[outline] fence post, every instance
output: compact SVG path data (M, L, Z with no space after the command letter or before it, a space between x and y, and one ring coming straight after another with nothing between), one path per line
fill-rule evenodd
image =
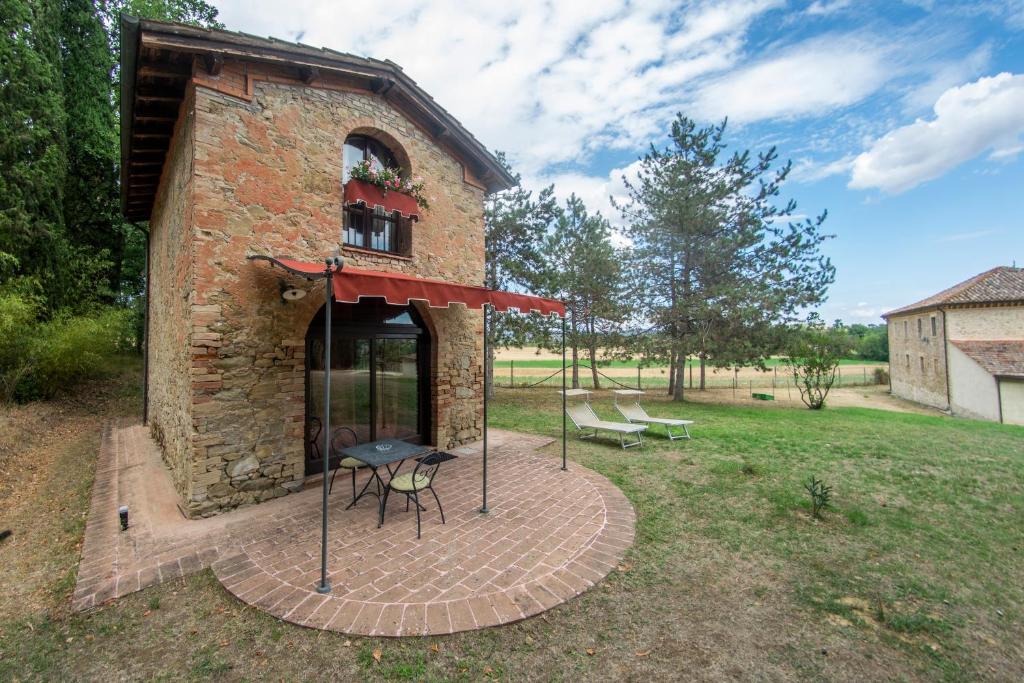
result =
M510 386L514 388L515 385L514 380L514 360L510 360Z
M641 383L641 368L639 363L637 366L637 389L638 391L642 390Z
M842 375L841 366L838 366L837 371L838 369L838 386L842 387Z
M748 380L748 387L750 395L751 399L753 394L752 389L752 380Z
M867 386L867 372L866 367L863 368L863 384Z
M776 390L777 380L777 366L773 368L773 381L772 386L773 392Z

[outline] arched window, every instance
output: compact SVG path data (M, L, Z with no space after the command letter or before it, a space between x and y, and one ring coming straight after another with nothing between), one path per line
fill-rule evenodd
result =
M343 239L344 244L370 250L406 255L411 252L411 220L404 218L397 212L387 213L382 207L346 206L344 210ZM350 135L345 141L343 151L343 183L348 183L351 168L358 163L368 160L373 168L400 168L393 153L383 144L371 137L364 135Z

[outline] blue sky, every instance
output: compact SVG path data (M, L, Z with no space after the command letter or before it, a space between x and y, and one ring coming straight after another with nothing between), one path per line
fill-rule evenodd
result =
M610 0L480 3L398 0L384 4L299 0L288 2L216 0L226 27L395 61L491 149L506 151L531 188L554 183L560 195L579 194L591 208L617 219L607 197L623 195L621 177L635 172L637 156L651 143L660 144L676 111L706 123L730 118L729 140L735 147L759 149L776 144L781 158L794 160L794 171L783 193L798 200L800 214L814 215L828 208L827 231L837 236L826 248L839 272L822 315L851 322L879 322L879 313L924 297L995 265L1024 264L1024 0L978 0L974 2L817 0L727 0L694 3Z

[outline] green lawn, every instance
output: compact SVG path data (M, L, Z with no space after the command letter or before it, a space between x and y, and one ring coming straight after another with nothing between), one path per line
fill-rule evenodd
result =
M652 434L645 449L624 452L610 442L569 442L570 467L587 466L607 476L623 490L637 510L637 540L622 566L592 591L538 617L497 629L450 636L394 640L351 637L292 627L247 607L228 595L208 572L141 592L84 615L70 615L56 596L45 610L0 612L0 680L73 678L321 680L367 678L401 680L746 679L895 680L1022 680L1024 666L1024 428L862 409L796 410L767 405L745 408L689 403L676 406L652 394L646 402L651 413L695 418L694 440L670 443ZM559 402L550 390L501 390L491 413L493 426L557 436L560 432ZM834 508L813 522L802 482L813 474L834 487ZM598 400L594 408L605 417L614 415L610 401ZM545 451L557 458L561 448L555 443Z

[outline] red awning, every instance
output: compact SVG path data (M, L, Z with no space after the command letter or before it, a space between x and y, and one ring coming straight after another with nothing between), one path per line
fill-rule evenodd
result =
M388 214L396 210L404 217L419 221L419 207L415 199L410 195L396 191L385 192L380 188L370 183L354 179L350 179L346 184L344 190L344 199L346 204L361 204L371 208L382 207Z
M552 299L524 294L491 290L487 288L420 278L409 275L345 267L339 272L335 271L333 277L334 298L339 302L356 303L363 297L379 297L394 305L408 305L410 301L424 301L432 308L447 308L453 303L462 304L469 308L480 309L486 304L491 304L494 310L503 312L513 308L523 312L535 311L544 315L556 314L564 318L565 308L562 302ZM311 279L319 279L324 276L326 266L292 259L250 255L250 259L267 260L294 274Z

